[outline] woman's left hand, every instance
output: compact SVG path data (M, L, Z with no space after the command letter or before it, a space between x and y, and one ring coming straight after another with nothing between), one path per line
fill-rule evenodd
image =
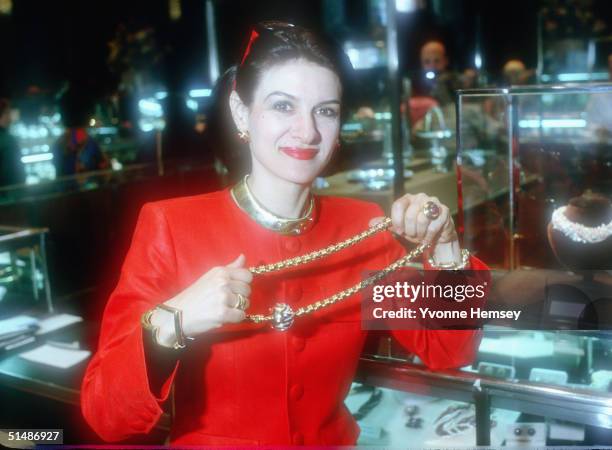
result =
M433 245L453 243L459 239L448 207L440 202L437 197L431 197L422 193L413 195L407 194L397 200L393 203L391 212L392 226L392 230L411 242L418 244L425 243ZM425 206L429 202L433 202L437 208L438 214L435 218L426 214Z

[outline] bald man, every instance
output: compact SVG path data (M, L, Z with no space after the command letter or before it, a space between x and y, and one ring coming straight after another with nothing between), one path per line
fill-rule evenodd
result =
M418 81L419 88L417 94L433 97L442 106L454 103L455 92L459 85L458 77L448 70L449 62L444 44L439 41L435 40L426 42L421 48L420 53L421 75Z
M425 71L431 71L435 73L442 73L448 68L448 60L445 47L440 41L429 41L423 45L420 52L421 68Z
M526 68L524 64L521 60L515 59L511 59L504 64L502 71L504 82L509 85L519 85L526 84L527 80L530 75L530 73Z

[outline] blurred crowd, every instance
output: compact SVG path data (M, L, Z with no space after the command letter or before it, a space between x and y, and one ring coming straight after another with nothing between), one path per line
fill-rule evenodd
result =
M30 175L24 169L20 158L37 156L34 152L52 154L46 164L53 169L49 179L92 171L119 167L128 164L170 159L213 162L212 150L206 148L207 98L191 98L177 71L169 62L174 50L167 44L161 45L156 37L156 30L150 26L129 27L120 23L107 44L106 66L115 82L103 89L91 86L87 79L68 79L59 90L33 85L22 95L11 99L0 96L0 155L2 162L0 186L29 182ZM488 67L486 72L476 65L458 70L458 64L449 57L448 42L435 38L420 45L418 72L404 74L403 110L411 129L418 133L434 128L453 128L456 121L455 102L457 90L487 87L525 86L538 82L535 69L519 58L511 57L498 67ZM543 40L547 42L544 58L550 60L550 69L563 70L571 61L562 61L557 55L567 53L579 38L607 35L608 25L594 14L591 0L544 0L539 17L542 22ZM365 103L361 103L356 118L372 117L381 105ZM493 103L484 107L484 121L496 120L499 111ZM42 116L45 120L44 141L30 129L40 121ZM22 152L20 139L34 139L36 144L29 145L26 153ZM607 59L612 78L612 52ZM15 134L16 128L23 131L22 136ZM214 86L207 86L209 93Z

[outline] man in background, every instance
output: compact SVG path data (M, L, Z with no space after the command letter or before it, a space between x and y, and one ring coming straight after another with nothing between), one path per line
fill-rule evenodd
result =
M25 175L23 163L21 161L20 148L15 138L10 134L9 130L11 122L11 113L10 102L6 99L0 98L0 186L4 186L25 183Z
M505 86L517 86L530 84L528 83L533 74L533 70L528 70L523 62L518 59L509 59L504 65L502 69L502 84Z
M441 107L454 103L455 92L459 85L457 76L448 69L449 63L446 48L442 42L438 41L427 41L421 48L420 52L421 74L421 91L418 95L425 95L434 98Z

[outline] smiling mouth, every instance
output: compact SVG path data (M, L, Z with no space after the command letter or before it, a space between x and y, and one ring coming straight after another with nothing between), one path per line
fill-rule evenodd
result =
M302 160L313 160L318 152L318 149L314 148L292 147L281 147L280 151L289 156L295 159Z

